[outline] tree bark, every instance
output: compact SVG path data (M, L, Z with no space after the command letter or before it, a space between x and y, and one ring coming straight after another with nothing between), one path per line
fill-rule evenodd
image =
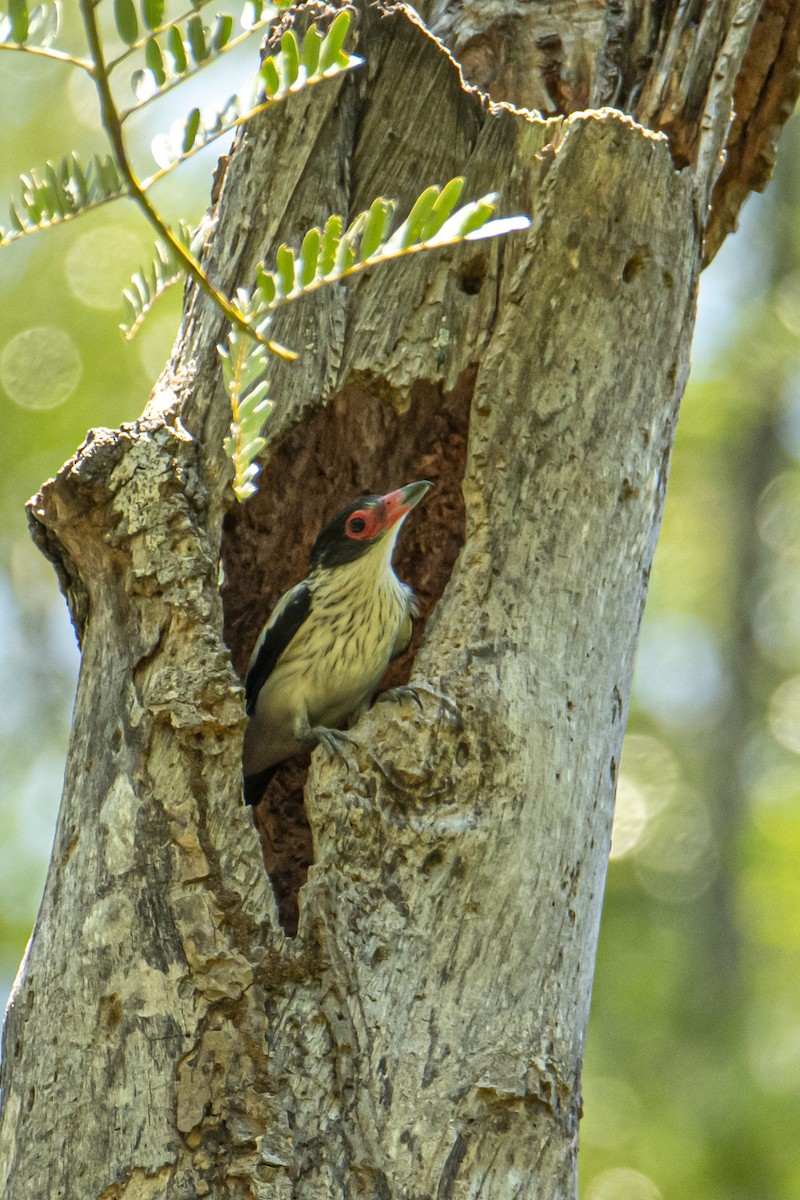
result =
M706 4L699 19L685 6L539 7L520 17L498 5L433 5L427 17L501 104L466 86L455 62L409 10L359 9L360 74L299 95L242 134L207 222L206 270L224 290L252 282L256 261L332 211L355 213L380 192L408 202L425 186L463 172L472 195L502 186L504 211L531 213L530 233L400 264L287 309L275 337L302 352L300 363L275 369L271 444L258 498L232 511L221 437L229 420L214 347L225 333L217 312L191 290L176 351L139 423L94 433L30 505L33 536L58 569L84 651L64 793L43 905L8 1011L4 1038L0 1189L7 1200L35 1196L142 1200L147 1197L551 1199L574 1197L581 1066L616 780L638 626L658 530L678 405L687 374L698 274L762 169L796 90L796 74L780 68L800 20L800 4ZM423 476L438 484L408 527L403 574L422 596L425 628L406 661L422 703L378 703L355 727L358 748L347 764L314 754L303 799L291 770L259 807L273 887L239 786L244 707L237 674L276 595L304 574L309 544L326 515L361 489L386 489ZM747 90L748 116L732 123L731 104ZM514 109L507 101L540 105L546 115Z

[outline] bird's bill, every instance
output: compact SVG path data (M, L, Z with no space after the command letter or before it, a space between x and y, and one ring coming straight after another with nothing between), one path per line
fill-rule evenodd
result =
M418 481L409 484L397 490L386 494L379 499L385 515L385 528L390 528L405 517L423 498L433 485L430 481Z

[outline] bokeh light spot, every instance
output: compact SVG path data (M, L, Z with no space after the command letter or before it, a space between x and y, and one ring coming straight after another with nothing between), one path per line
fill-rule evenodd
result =
M648 816L646 801L641 789L628 776L620 776L616 797L610 853L610 859L619 859L631 853L639 843L646 827Z
M628 735L624 743L616 801L610 857L614 859L622 858L636 850L643 838L649 821L669 803L679 780L679 769L674 757L663 743L656 738L640 735Z
M0 355L0 380L10 399L21 407L34 410L52 409L65 402L77 388L82 372L82 358L72 338L61 328L54 326L37 326L22 331L10 339Z
M785 472L770 481L759 498L758 513L758 527L761 538L769 547L779 553L796 548L800 545L800 479L796 473Z
M70 289L81 302L92 308L105 310L122 309L122 290L129 284L132 272L138 268L143 252L141 241L121 224L112 224L84 233L77 237L66 256L65 271Z
M800 675L796 675L782 683L773 694L769 703L769 726L774 738L782 745L794 753L800 754Z
M800 666L800 579L796 572L782 572L776 575L774 583L763 591L754 611L753 624L757 644L763 654L784 670L796 664Z
M720 718L722 705L727 695L727 683L713 633L706 623L696 618L681 614L671 614L660 618L654 618L643 627L635 677L635 692L641 706L668 725L682 729L713 726Z
M719 855L707 805L698 793L687 790L676 793L668 805L649 824L647 833L636 853L637 876L644 889L658 899L673 903L687 903L697 898L709 887L717 872Z
M604 1171L591 1180L588 1190L588 1200L661 1200L662 1193L653 1180L641 1172L628 1168L619 1167Z
M800 1021L796 1010L785 1006L766 1005L758 1012L749 1036L750 1071L763 1091L777 1095L795 1094L800 1088Z

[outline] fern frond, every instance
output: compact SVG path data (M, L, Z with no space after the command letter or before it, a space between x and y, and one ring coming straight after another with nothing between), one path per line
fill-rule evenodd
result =
M231 405L230 435L224 439L224 448L234 467L233 490L240 503L257 491L256 481L260 468L256 460L267 444L263 435L264 427L273 406L267 395L268 385L265 377L268 369L268 353L265 346L237 330L232 328L225 347L217 347L222 363L223 380ZM252 310L246 293L239 293L239 300L243 315L250 316ZM263 336L266 332L266 322L257 331Z
M131 88L138 102L121 112L121 120L125 120L152 102L161 98L185 80L192 77L237 47L254 33L267 27L270 17L266 16L238 35L233 37L235 18L227 13L218 13L213 26L204 25L198 13L193 13L183 26L177 22L167 26L159 33L142 40L137 47L144 50L145 67L135 70L131 77Z
M464 182L460 176L441 188L430 187L419 196L405 220L392 232L397 203L380 196L345 229L342 216L330 216L322 230L314 227L306 232L298 251L284 244L278 248L274 270L259 265L254 295L241 291L236 295L239 310L262 337L276 308L313 290L366 269L412 253L525 229L531 224L527 217L492 219L498 197L493 192L457 209ZM232 407L231 431L224 447L234 466L234 492L240 501L255 493L259 467L256 459L265 447L264 426L271 407L264 378L268 365L267 348L236 329L231 332L226 348L219 348L223 367L223 377Z
M96 156L88 166L83 166L73 152L58 163L48 162L43 170L33 170L20 176L21 193L17 201L10 204L10 228L0 227L0 246L25 235L73 218L83 212L129 193L112 156Z
M342 10L336 17L324 36L316 24L311 24L301 42L293 31L289 30L282 35L280 50L264 59L258 74L241 94L231 97L221 109L202 113L194 108L187 118L175 124L168 134L156 138L152 147L154 156L162 169L143 184L145 190L175 167L208 144L289 95L360 65L364 60L343 50L343 46L350 24L350 11Z
M530 219L521 216L491 220L497 201L497 193L490 193L459 208L455 207L463 189L464 180L458 176L442 188L430 187L419 196L407 217L394 232L390 232L397 206L395 201L379 197L345 229L343 218L337 215L330 217L321 231L316 226L306 233L299 250L283 245L277 251L275 269L258 268L256 294L261 312L272 312L282 305L320 287L343 279L374 266L411 254L468 241L497 236L529 227Z
M208 37L208 28L202 25L201 13L218 0L193 0L184 12L165 19L165 0L139 0L140 19L137 15L131 0L124 0L124 5L129 10L121 16L125 34L121 30L116 6L120 0L115 0L115 18L118 32L126 47L106 65L110 74L136 54L145 49L154 38L164 41L174 26L181 32L181 42L197 36L199 21L203 37ZM236 38L237 42L266 25L275 15L276 11L288 7L292 0L256 0L245 4L239 19L242 35ZM216 16L212 37L212 41L223 31L223 42L231 38L224 35L225 26L230 25L231 34L236 18L224 13ZM130 10L133 6L133 20Z
M185 266L178 259L170 246L158 241L155 247L153 260L147 269L143 268L132 276L130 287L124 290L123 296L126 307L126 319L119 325L126 339L131 341L155 303L170 287L186 278ZM178 227L174 232L176 237L196 258L199 248L193 241L191 229L181 220Z

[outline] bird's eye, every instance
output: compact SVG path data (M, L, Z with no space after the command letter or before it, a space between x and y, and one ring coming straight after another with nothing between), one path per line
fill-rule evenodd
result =
M366 522L364 518L359 516L352 516L347 523L347 532L357 536L363 534L366 529Z

